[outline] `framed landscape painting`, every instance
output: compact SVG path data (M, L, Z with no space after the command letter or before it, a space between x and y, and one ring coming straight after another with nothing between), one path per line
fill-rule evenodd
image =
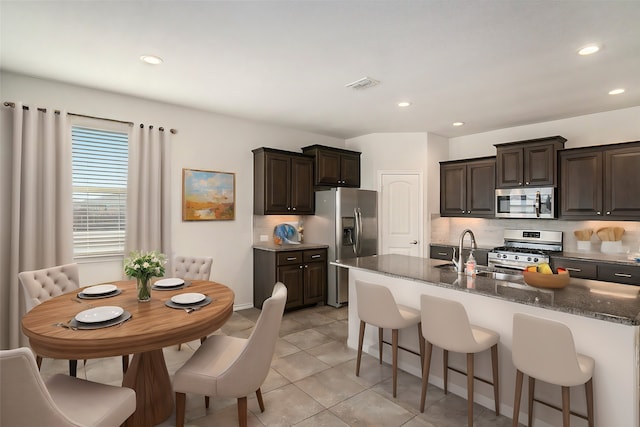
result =
M187 169L183 169L183 180L182 217L183 221L235 220L235 173Z

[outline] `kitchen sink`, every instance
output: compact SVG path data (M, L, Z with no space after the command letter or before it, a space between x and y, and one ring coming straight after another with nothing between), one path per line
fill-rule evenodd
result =
M477 266L476 276L488 278L501 281L517 282L515 283L523 282L523 276L521 273L508 271L498 271L486 266ZM446 263L435 266L437 268L442 270L454 272L456 271L455 267L453 263Z

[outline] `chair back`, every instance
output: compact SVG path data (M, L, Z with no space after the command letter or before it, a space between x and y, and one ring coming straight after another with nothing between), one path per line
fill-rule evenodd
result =
M586 382L591 374L583 372L580 366L571 331L567 326L559 322L519 313L515 313L513 320L513 331L512 360L517 369L530 376L554 384L568 386L580 385Z
M477 342L473 335L472 328L469 321L467 313L463 305L456 301L423 294L421 297L421 312L422 332L425 339L434 345L450 351L464 353L475 352L474 348L477 346Z
M279 333L287 297L287 287L279 281L274 287L271 297L264 302L261 313L251 334L247 340L245 347L236 359L231 364L227 370L218 377L218 388L224 391L226 396L245 396L256 391L262 384L266 378L270 367Z
M356 280L355 286L356 288L357 308L358 316L362 321L382 328L397 329L406 323L399 310L395 300L389 288L381 285Z
M55 427L78 426L64 415L56 405L39 373L35 359L30 349L24 347L10 350L0 350L0 370L2 377L0 384L0 426L24 427L35 426L48 426Z
M79 276L78 265L75 263L37 270L20 272L18 276L24 294L25 306L26 313L34 307L45 301L64 293L70 292L79 288Z
M176 256L174 260L173 271L173 277L185 279L204 280L209 280L212 264L212 258L208 257L196 257Z

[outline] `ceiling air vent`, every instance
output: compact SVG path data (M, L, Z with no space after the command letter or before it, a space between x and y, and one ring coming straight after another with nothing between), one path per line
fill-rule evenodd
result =
M353 82L346 85L344 86L346 87L354 89L364 89L372 87L378 85L380 82L371 78L367 77L363 77L363 78L357 80Z

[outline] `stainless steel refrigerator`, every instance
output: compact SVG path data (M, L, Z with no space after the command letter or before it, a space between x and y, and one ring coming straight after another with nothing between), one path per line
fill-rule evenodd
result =
M328 250L329 262L339 259L343 259L376 255L378 247L377 192L375 191L347 188L339 188L316 192L315 216L305 216L304 234L305 241L316 243L323 243L329 246ZM328 273L327 304L336 307L340 307L348 303L348 269L339 268L329 264Z

